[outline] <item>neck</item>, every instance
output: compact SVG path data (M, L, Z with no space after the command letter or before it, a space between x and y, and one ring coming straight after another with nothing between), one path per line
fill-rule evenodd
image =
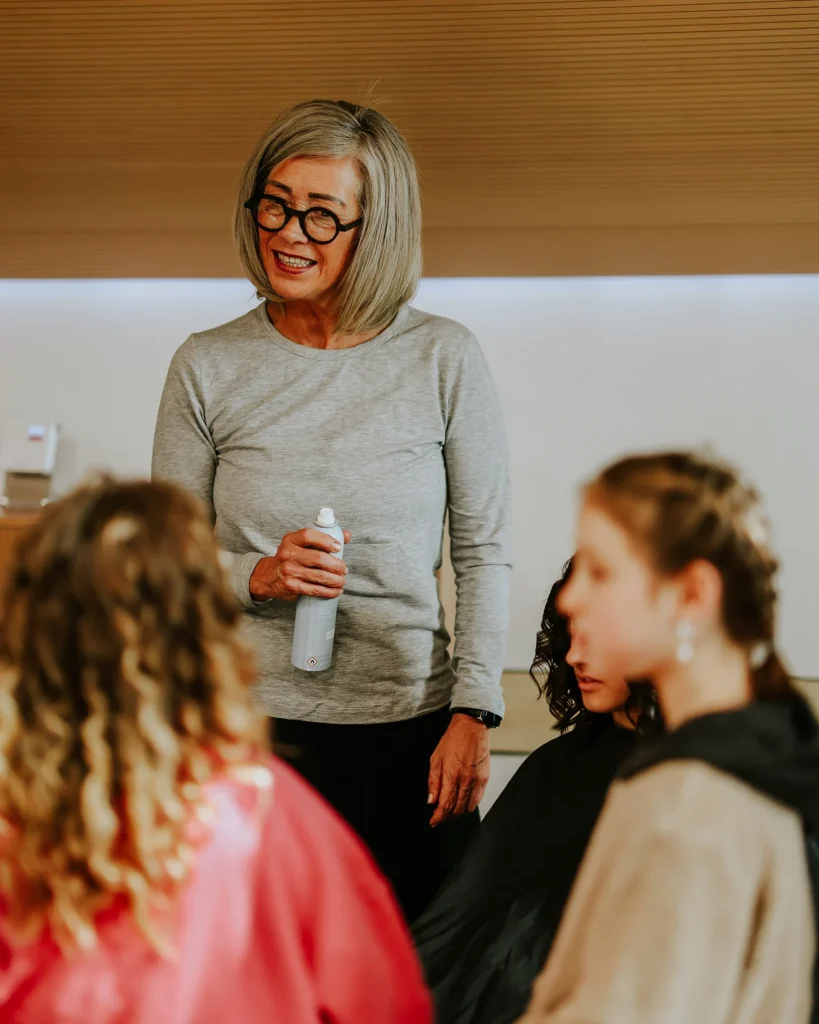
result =
M353 335L342 335L337 332L338 314L333 301L299 301L287 302L283 304L267 303L267 312L269 318L279 332L292 341L303 346L318 349L344 349L356 346L370 340L378 334L379 330Z
M629 717L624 708L613 712L612 717L614 722L618 727L633 731L636 727L634 722Z
M685 665L675 663L655 678L654 683L667 730L674 730L687 721L708 714L733 710L746 706L753 698L749 669L746 656L740 648L717 643L698 650L694 661Z

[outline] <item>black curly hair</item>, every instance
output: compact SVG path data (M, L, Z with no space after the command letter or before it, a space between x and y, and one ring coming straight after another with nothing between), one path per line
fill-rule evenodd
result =
M557 602L560 594L570 579L573 567L573 559L569 559L563 567L561 577L552 586L545 605L540 628L537 635L535 653L529 674L539 691L539 696L544 697L555 720L554 728L563 733L572 728L588 731L605 722L608 716L589 711L585 708L574 670L566 661L571 645L571 638L568 620L557 611ZM627 715L640 733L653 733L662 729L662 721L653 688L649 683L637 682L629 684L630 695L625 708Z

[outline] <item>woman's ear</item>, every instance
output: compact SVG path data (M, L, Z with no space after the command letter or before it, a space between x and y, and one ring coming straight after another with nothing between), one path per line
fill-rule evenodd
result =
M703 559L698 559L689 564L676 578L679 600L679 618L701 625L719 620L721 616L723 597L723 581L717 568L710 562Z

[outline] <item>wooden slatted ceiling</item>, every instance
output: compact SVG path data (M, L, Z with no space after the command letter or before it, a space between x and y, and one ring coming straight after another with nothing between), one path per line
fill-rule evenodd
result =
M427 274L486 274L819 271L819 0L527 0L419 3L402 0L300 0L284 4L257 0L0 0L0 276L213 276L238 272L228 233L234 181L251 143L280 108L313 96L372 100L406 132L420 165L425 198L425 257Z

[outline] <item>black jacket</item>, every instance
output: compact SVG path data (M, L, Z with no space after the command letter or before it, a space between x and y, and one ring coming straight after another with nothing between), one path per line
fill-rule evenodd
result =
M664 761L694 758L735 777L799 814L804 822L807 864L812 886L817 935L819 941L819 727L809 705L801 696L775 701L757 701L740 710L709 715L690 721L668 735L645 741L625 762L618 775L629 778ZM819 1024L819 953L814 973L814 998L812 1024Z
M568 733L538 748L522 765L489 812L479 834L464 859L412 930L435 1002L437 1024L511 1024L525 1011L534 980L544 965L571 887L610 783L621 763L634 749L635 735L616 727L609 716L601 716L588 731Z

